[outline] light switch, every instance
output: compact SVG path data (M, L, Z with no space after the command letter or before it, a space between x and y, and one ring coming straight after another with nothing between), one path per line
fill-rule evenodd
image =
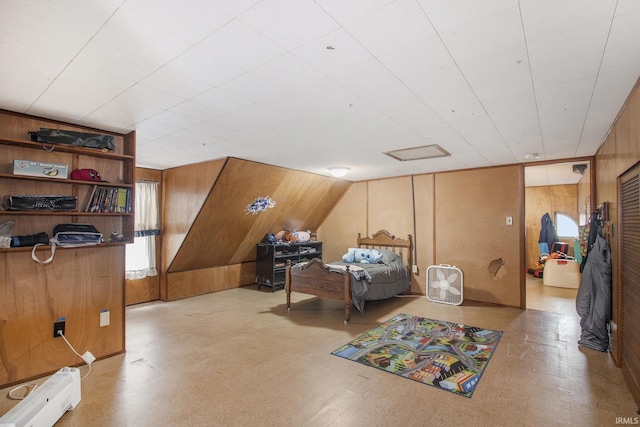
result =
M513 225L513 218L511 216L507 216L506 219L506 225L509 226Z
M108 310L104 310L100 312L100 327L102 327L109 326L110 322L110 313Z

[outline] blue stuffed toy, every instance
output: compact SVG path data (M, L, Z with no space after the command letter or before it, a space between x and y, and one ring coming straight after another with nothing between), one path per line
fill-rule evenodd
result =
M359 249L355 248L349 248L347 253L342 256L342 261L346 263L353 263L355 258L355 252Z
M346 263L354 263L373 264L377 263L382 260L383 255L378 251L374 249L349 248L348 253L342 256L342 261Z

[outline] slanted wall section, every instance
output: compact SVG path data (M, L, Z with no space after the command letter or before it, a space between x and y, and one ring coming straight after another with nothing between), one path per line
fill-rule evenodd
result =
M274 233L285 228L316 231L322 221L348 188L350 182L304 172L229 157L224 162L209 192L189 227L173 258L165 259L166 271L165 299L173 299L241 286L254 282L255 274L256 244L261 241L267 233ZM184 203L188 203L189 187L201 185L190 173L181 174L180 182L174 181L165 191L179 191ZM246 211L246 207L257 197L271 197L276 203L274 208L254 215ZM171 218L170 208L165 213L165 224L175 224L180 222L178 218ZM202 193L195 192L193 197L201 197ZM172 250L165 250L164 254L170 254Z

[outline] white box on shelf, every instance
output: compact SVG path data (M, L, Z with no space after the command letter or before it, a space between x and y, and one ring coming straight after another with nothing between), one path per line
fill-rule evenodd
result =
M13 160L13 174L16 175L31 176L52 178L61 179L68 179L68 166L64 164L46 163L27 160Z

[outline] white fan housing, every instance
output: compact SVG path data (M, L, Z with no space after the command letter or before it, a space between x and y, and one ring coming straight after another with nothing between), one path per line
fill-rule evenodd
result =
M463 300L463 273L459 268L446 264L441 264L428 267L427 270L426 296L430 301L435 302L454 305L460 305Z

